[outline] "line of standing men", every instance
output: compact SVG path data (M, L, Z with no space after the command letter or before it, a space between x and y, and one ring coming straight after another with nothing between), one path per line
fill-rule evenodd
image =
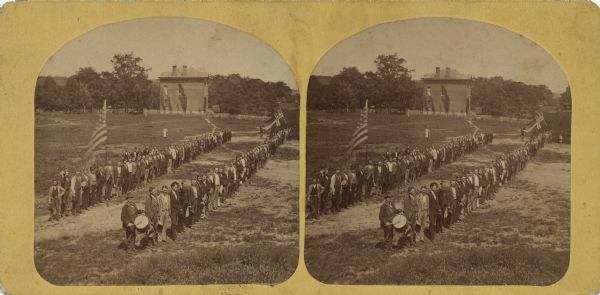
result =
M88 168L76 170L75 175L71 175L66 166L61 167L57 176L50 189L49 198L49 208L51 212L50 220L59 220L63 216L75 215L96 205L141 187L155 178L165 174L178 167L183 163L194 160L198 155L211 151L218 146L231 140L232 134L230 130L223 130L186 138L186 140L162 149L155 147L150 148L145 146L140 149L136 147L131 151L127 151L122 154L122 160L115 165L110 160L103 166L96 162L92 163Z
M443 233L443 228L450 229L453 224L463 220L487 201L491 200L500 187L512 179L517 173L525 168L527 163L549 140L552 132L546 131L538 134L530 139L522 146L497 158L486 166L461 174L455 174L455 180L444 180L430 183L429 187L423 186L419 189L408 187L408 194L404 201L402 209L396 209L392 196L387 194L384 202L381 206L379 216L380 224L384 234L384 242L385 248L400 246L404 241L409 245L414 245L418 242L424 241L426 236L433 242L436 234ZM407 224L403 228L397 229L393 228L392 219L398 214L403 214L407 220ZM393 240L394 232L399 232L399 237L397 241Z
M148 231L152 245L167 241L167 232L171 239L176 241L177 235L185 231L185 227L190 228L193 224L209 217L231 197L238 190L239 186L249 179L256 171L264 166L268 158L276 152L278 146L282 145L288 137L290 129L285 129L275 133L263 143L238 156L229 163L223 166L195 173L191 179L172 182L169 187L163 186L159 189L151 187L145 202L143 213L151 220ZM131 194L129 194L126 202L122 209L121 220L126 233L126 243L129 250L135 246L135 230L133 221L142 210L138 210Z
M307 191L309 219L319 219L322 214L335 214L346 208L371 197L374 190L378 190L384 194L392 188L405 186L422 176L439 168L443 165L450 163L465 154L473 152L482 146L493 142L493 133L480 133L475 136L467 135L454 138L448 142L421 148L408 148L401 152L398 147L392 152L386 152L383 158L376 163L370 161L364 166L351 163L350 168L338 169L332 174L326 166L322 167L319 172L313 179Z

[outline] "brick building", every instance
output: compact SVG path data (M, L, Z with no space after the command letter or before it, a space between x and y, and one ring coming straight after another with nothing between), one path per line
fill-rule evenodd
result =
M429 74L425 74L422 80L425 92L423 96L425 100L424 106L425 110L440 112L471 113L471 98L472 76L459 73L459 72L446 66L445 70L437 66L435 73Z
M162 73L159 77L160 101L160 111L175 112L205 112L209 106L208 97L208 74L203 70L192 68L184 65L180 68L173 64L171 72Z

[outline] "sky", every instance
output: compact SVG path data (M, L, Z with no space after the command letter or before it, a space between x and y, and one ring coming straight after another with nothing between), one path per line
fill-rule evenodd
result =
M561 68L545 50L534 42L516 33L494 25L473 21L445 18L422 18L413 20L400 21L377 25L356 34L338 43L322 57L313 73L317 75L335 75L344 67L354 66L363 71L375 71L374 60L379 54L390 54L395 53L406 60L405 67L415 70L412 74L413 79L421 79L425 73L435 73L435 67L449 67L455 69L461 73L479 77L501 76L505 78L530 84L546 84L554 93L562 93L569 84Z
M149 79L157 78L161 73L170 72L172 65L193 67L203 69L210 74L230 74L235 73L272 82L283 81L293 89L297 89L294 75L285 61L270 46L253 36L236 29L217 23L195 19L161 17L134 20L101 26L82 35L67 43L49 59L39 75L43 76L71 76L81 67L92 67L99 72L112 70L110 60L114 54L132 52L143 59L142 66L153 69L149 72Z

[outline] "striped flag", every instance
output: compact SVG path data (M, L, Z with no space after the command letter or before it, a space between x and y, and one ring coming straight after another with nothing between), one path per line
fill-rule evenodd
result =
M285 122L285 118L283 113L281 109L280 109L276 112L275 117L275 122L278 127L281 125L280 121L282 118Z
M544 119L543 113L539 112L536 117L535 120L529 128L524 129L524 132L528 133L532 131L533 131L534 128L538 129L538 130L542 128L541 126L541 122L545 122L545 117Z
M218 127L211 121L210 120L207 116L205 119L209 126L211 126L213 128L211 132L214 133Z
M346 156L349 157L355 149L359 148L363 144L367 142L368 138L368 100L366 100L364 109L361 112L361 116L357 125L356 129L353 133L352 138L350 142L346 151Z
M85 158L90 159L92 158L93 154L97 147L106 141L108 137L106 120L107 110L107 105L105 99L102 111L100 112L100 116L95 129L87 146L87 149L85 154Z
M479 130L479 126L478 128L471 120L466 120L466 122L474 129L473 138Z
M273 117L269 120L266 126L264 126L263 130L267 131L271 130L274 126L280 127L282 123L281 122L282 118L284 121L284 123L287 123L285 118L284 115L284 114L280 107L278 110L273 113Z

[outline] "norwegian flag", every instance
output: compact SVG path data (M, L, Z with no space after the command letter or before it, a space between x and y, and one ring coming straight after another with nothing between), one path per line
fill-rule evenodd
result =
M364 108L361 112L361 116L358 122L356 130L353 133L352 138L349 143L346 152L346 156L350 156L354 150L358 148L368 141L368 100L366 100Z

